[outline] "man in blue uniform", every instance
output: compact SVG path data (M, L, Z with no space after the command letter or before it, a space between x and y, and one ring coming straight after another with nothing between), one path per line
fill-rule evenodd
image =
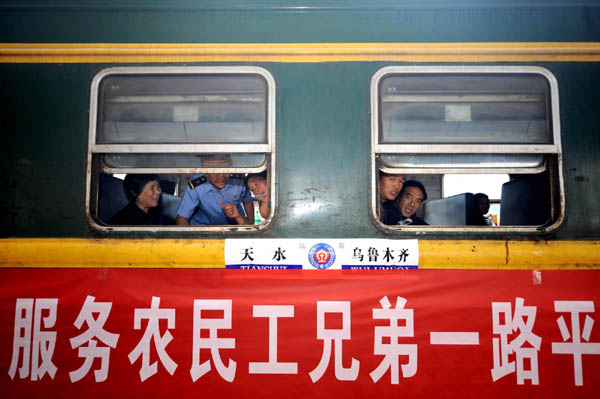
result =
M250 191L241 179L231 178L229 173L208 173L195 176L187 188L177 211L177 225L217 225L240 224L253 224L254 212L254 206ZM216 156L203 163L204 165L217 166L229 166L228 156Z

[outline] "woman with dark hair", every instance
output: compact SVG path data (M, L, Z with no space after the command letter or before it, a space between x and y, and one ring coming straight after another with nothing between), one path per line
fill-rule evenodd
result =
M158 207L162 191L159 182L158 174L128 174L125 178L123 184L124 190L126 195L129 200L129 204L119 211L109 220L109 224L116 225L149 225L158 224L160 215Z

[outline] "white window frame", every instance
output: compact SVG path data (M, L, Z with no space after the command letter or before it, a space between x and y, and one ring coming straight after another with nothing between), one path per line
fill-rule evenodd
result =
M565 208L559 105L558 83L553 74L545 68L534 66L466 66L391 66L380 69L373 76L371 82L371 157L370 161L371 179L371 215L377 226L386 231L406 231L424 234L431 232L478 232L483 234L515 232L529 233L534 232L549 232L556 229L564 220ZM381 80L389 75L408 74L406 75L453 74L538 74L546 79L550 88L551 128L553 144L383 144L379 142L380 134L379 111L379 85ZM377 157L381 154L535 154L552 155L556 157L557 187L551 182L551 192L558 189L558 204L552 202L551 207L559 213L553 223L547 226L500 226L494 227L472 226L389 226L380 222L378 200L379 169L387 173L412 174L481 173L531 173L549 169L548 165L537 168L450 168L446 167L408 168L379 168Z
M274 216L277 192L275 181L276 162L275 139L275 98L276 88L275 81L270 72L263 68L250 66L191 67L118 67L105 69L96 74L91 84L88 154L86 181L86 216L92 228L106 232L114 231L119 232L255 232L265 229L271 222ZM261 76L267 82L267 108L266 120L267 144L191 144L187 143L163 144L96 144L99 103L99 88L103 79L112 75L157 75L155 74L174 75L207 74L228 75L247 75L252 74ZM243 167L205 168L176 167L168 168L146 168L104 167L102 171L110 173L163 173L186 174L215 173L256 173L268 170L269 203L270 213L264 221L258 225L200 226L155 225L149 226L124 226L106 225L98 223L92 215L91 203L94 196L98 196L98 189L92 187L93 173L101 173L93 170L93 158L102 154L120 154L118 153L135 154L176 154L261 153L266 155L266 161L258 167L248 168ZM255 215L247 215L253 220Z

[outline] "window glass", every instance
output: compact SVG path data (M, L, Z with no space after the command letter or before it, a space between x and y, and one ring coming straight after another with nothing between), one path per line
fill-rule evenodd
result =
M420 154L404 154L400 155L392 154L383 154L380 158L382 166L397 168L472 168L476 167L481 168L537 168L543 165L544 159L543 155L519 154L513 154L509 155L501 154Z
M214 168L207 159L207 155L193 154L108 154L103 157L104 164L109 167L114 168L133 168L137 167L144 168ZM227 168L258 168L264 165L267 157L263 154L228 154L231 160Z
M381 143L552 143L552 136L549 128L548 101L548 83L542 76L532 75L492 75L480 76L457 74L437 74L417 75L392 75L383 79L381 83Z
M267 143L266 114L267 82L260 76L236 76L234 80L230 76L208 75L183 75L179 76L159 75L132 76L124 75L107 77L100 86L101 111L98 123L97 143Z
M275 188L275 83L269 72L258 67L126 67L106 69L97 74L92 83L87 182L88 217L94 228L109 231L179 231L186 229L205 231L246 232L257 231L269 224L274 214Z
M556 228L564 218L564 193L562 175L558 87L555 77L547 69L531 66L400 66L383 68L373 76L371 88L372 146L372 211L376 223L387 229L415 229L431 231L539 232Z

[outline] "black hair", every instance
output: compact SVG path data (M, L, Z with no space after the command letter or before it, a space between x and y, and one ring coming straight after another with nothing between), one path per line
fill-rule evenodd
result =
M123 182L123 186L125 193L127 197L130 202L134 203L143 190L143 189L148 182L155 181L159 181L159 178L157 174L127 174Z
M265 170L259 173L250 173L245 177L245 181L246 185L247 183L250 178L257 177L261 178L265 180L267 179L267 171Z
M483 193L478 193L473 195L476 201L480 201L478 200L484 198L487 199L489 201L489 196Z
M402 188L397 198L399 199L402 195L407 187L415 187L419 188L422 192L424 197L423 201L427 200L427 193L425 188L423 184L417 181L413 180L406 180L408 181L404 181Z
M379 169L378 174L379 179L386 176L403 176L404 178L404 174L402 173L391 173L383 172L381 169L380 171Z

